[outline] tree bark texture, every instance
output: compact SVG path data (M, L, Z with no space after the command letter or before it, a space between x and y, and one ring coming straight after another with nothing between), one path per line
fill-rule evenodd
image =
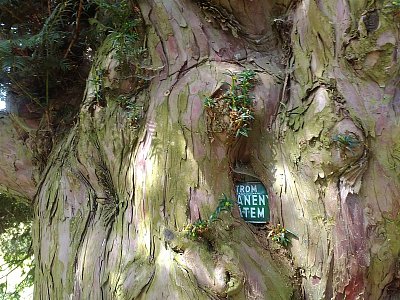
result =
M98 70L105 70L103 89L123 91L135 90L135 82L118 78L117 63L110 41L105 41L94 62L78 121L64 140L53 149L37 187L33 233L36 265L35 299L283 299L300 298L293 281L295 268L301 277L302 297L309 299L391 299L399 295L399 227L400 133L399 118L400 104L398 51L399 47L399 30L396 15L388 11L381 2L344 0L243 1L140 0L139 5L145 24L145 42L148 58L136 66L146 71L148 83L132 100L140 109L142 121L135 127L112 93L107 93L104 101L98 101L94 77ZM240 219L237 212L222 214L206 240L189 240L183 234L185 226L199 219L206 219L212 214L222 193L234 196L234 176L232 172L236 162L247 162L269 191L272 223L279 223L296 234L290 246L294 267L270 253L264 236ZM250 136L228 145L222 134L211 134L202 101L230 79L225 72L251 69L257 72L255 118ZM28 187L24 195L32 198L32 181L18 181L0 174L0 184L10 190L18 190L15 182ZM0 171L19 176L8 164L1 162ZM339 140L350 136L355 140L353 146Z
M0 127L1 131L0 138L0 192L23 199L26 201L31 201L35 195L37 179L36 173L37 169L34 163L33 156L30 151L30 145L28 137L23 130L18 130L13 121L8 115L0 112Z
M247 48L248 40L264 37L270 29L268 5L261 1L249 4L235 3L243 15L237 16L250 22L246 39L238 37L244 29L236 29L229 25L226 31L222 30L216 19L208 23L200 5L190 1L141 1L140 6L146 26L146 46L152 64L142 66L152 77L149 87L140 92L134 100L137 106L142 107L145 120L143 127L133 128L124 111L110 95L106 95L106 104L96 100L96 85L93 78L97 70L105 70L104 88L130 88L130 82L117 80L115 69L119 63L113 56L112 48L106 41L93 66L79 120L65 141L53 150L36 198L36 218L34 234L37 269L36 274L35 298L40 299L212 299L231 297L239 299L252 298L289 299L295 291L290 279L291 267L273 260L272 256L257 240L250 229L235 213L236 217L225 214L215 224L212 235L206 242L186 239L183 231L186 225L200 219L207 219L215 209L222 193L233 194L233 184L227 145L217 140L211 142L203 109L203 98L212 93L228 76L223 74L228 70L237 71L244 68L236 61L245 58L251 50L259 59L275 63L270 55ZM278 98L280 86L272 76L262 70L256 92L260 94L257 113L263 116L271 98ZM259 41L260 47L265 50L269 47L267 41Z
M399 41L399 27L394 14L386 9L383 4L366 1L301 1L293 12L293 29L291 35L292 54L287 73L290 89L286 92L280 113L274 124L274 171L269 179L273 183L275 210L275 216L283 225L298 234L298 240L293 240L291 251L303 274L303 287L308 299L393 299L399 297L398 259L399 255L398 231L399 189L399 67L398 61ZM358 137L361 143L351 149L345 149L334 142L336 136L351 133ZM259 152L260 162L264 160L261 146Z

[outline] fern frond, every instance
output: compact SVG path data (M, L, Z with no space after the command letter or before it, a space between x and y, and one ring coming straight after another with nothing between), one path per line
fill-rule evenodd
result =
M20 56L12 56L14 57L10 57L9 60L5 60L3 63L3 64L6 68L11 69L15 71L21 71L25 69L29 63L29 62L28 58Z
M71 12L71 1L66 1L66 2L58 4L49 17L48 17L41 30L37 35L41 41L42 45L51 44L57 41L63 35L63 31L58 30L64 26L68 16L67 14Z
M59 67L61 71L65 72L71 70L72 66L70 61L68 59L64 59L64 58L59 60Z
M29 35L13 40L12 43L17 47L23 49L34 49L40 42L40 40L37 35Z
M4 55L5 56L12 54L11 53L11 44L10 40L0 40L0 61Z
M12 49L12 44L10 40L4 40L0 41L0 62L1 68L4 72L8 72L12 70L17 71L22 70L26 67L27 63L27 58L22 56L20 56L13 54Z

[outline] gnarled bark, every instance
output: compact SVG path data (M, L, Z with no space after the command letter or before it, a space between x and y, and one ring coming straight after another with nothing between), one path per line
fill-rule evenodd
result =
M237 59L244 59L252 52L261 60L273 59L267 53L254 51L246 46L252 36L265 35L270 28L267 7L258 13L257 21L248 33L231 22L226 31L221 31L219 25L207 22L200 6L189 1L141 1L140 5L147 29L147 47L152 65L142 67L154 73L148 87L131 99L143 109L144 119L141 126L133 127L125 112L111 95L106 95L106 101L97 101L95 81L89 79L85 98L78 122L64 142L54 149L38 194L34 235L37 267L35 293L35 298L56 299L70 297L80 299L198 299L234 297L238 299L266 297L270 299L289 299L295 291L289 277L292 271L289 266L278 263L256 239L250 229L237 215L222 214L207 238L199 241L187 239L184 232L185 226L199 219L207 219L216 207L221 193L232 194L234 190L227 145L216 140L211 143L203 110L203 97L212 93L227 77L223 72L243 69ZM102 69L107 76L103 85L114 89L118 83L114 69L118 64L106 42L90 74ZM256 93L260 94L257 100L257 115L264 115L269 101L267 94L279 95L275 78L261 68ZM249 12L256 11L257 3L246 3ZM268 47L266 41L259 41L260 47Z
M276 171L270 179L273 183L277 208L274 212L281 223L298 234L299 239L293 241L292 251L296 265L303 269L303 286L309 299L386 299L398 296L398 267L399 247L393 236L397 236L399 198L398 147L398 99L399 66L397 55L399 44L399 30L392 13L381 4L369 5L355 1L301 1L293 13L292 49L293 55L289 68L294 71L289 75L290 88L281 111L281 118L275 121L276 151ZM334 141L340 135L357 136L359 142L354 148L344 147Z
M273 258L256 233L234 213L222 215L205 239L198 241L187 239L183 232L186 225L200 219L207 219L215 208L222 193L234 195L234 176L231 171L236 162L246 162L268 189L272 222L282 224L296 234L290 245L290 250L302 280L305 299L385 299L399 295L398 260L400 248L398 241L399 175L399 67L397 55L399 44L399 29L393 15L380 3L361 1L238 1L140 0L139 5L144 20L149 63L138 64L148 75L148 84L130 100L141 108L142 121L134 126L111 92L99 101L93 78L98 70L105 70L104 86L111 90L135 90L132 82L118 80L117 64L111 45L107 40L93 65L78 121L62 143L53 149L35 199L36 220L34 230L36 260L35 299L163 299L167 298L184 299L230 298L235 299L282 299L299 298L291 278L293 272L284 260ZM212 136L202 102L230 78L224 72L251 69L257 72L255 118L249 138L228 145L221 134ZM17 191L15 177L0 176L1 185ZM8 163L0 162L0 169L17 176Z

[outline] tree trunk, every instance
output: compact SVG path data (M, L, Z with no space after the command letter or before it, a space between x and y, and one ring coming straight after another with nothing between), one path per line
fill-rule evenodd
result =
M399 29L394 13L380 3L361 1L302 1L293 12L293 30L291 36L293 56L288 66L288 78L290 89L287 93L279 116L275 122L275 172L272 177L276 208L275 217L285 226L296 233L300 239L294 241L291 249L296 265L303 269L303 286L308 299L386 299L399 297L398 259L400 250L398 241L399 177L399 81L399 67L397 55L399 47ZM359 141L353 146L338 139L353 136Z
M35 284L35 299L291 299L388 299L399 295L399 192L400 168L398 63L399 29L394 15L380 2L332 0L272 1L237 1L141 0L139 6L144 21L146 57L135 65L135 72L146 79L147 85L140 85L138 80L118 78L118 61L109 39L104 42L93 64L78 120L64 140L53 148L37 187L33 233L36 265ZM235 169L237 163L246 163L268 189L272 224L281 224L296 235L289 246L294 266L284 256L271 252L266 230L244 223L235 207L232 214L223 212L203 239L188 239L185 234L185 225L209 218L223 193L234 197ZM227 71L239 72L246 69L256 70L254 120L249 137L229 139L224 131L217 133L212 118L204 111L203 100L214 93L229 79ZM7 158L0 163L0 170L15 177L0 175L0 183L10 191L19 191L14 179L20 175ZM121 105L116 94L137 90L135 96L130 100L136 108L134 119ZM28 187L23 197L33 197L33 180L19 181ZM295 276L301 276L302 294L298 292ZM100 70L105 75L100 84L95 78ZM99 84L105 92L99 100ZM2 127L1 138L9 139Z
M0 126L1 130L0 139L0 192L18 197L27 201L28 201L34 197L36 190L36 168L33 161L33 156L29 150L30 149L26 134L21 130L17 130L12 118L0 111Z
M149 85L131 100L142 112L144 119L143 126L132 125L132 121L111 95L105 94L106 101L97 101L98 87L93 76L101 69L107 76L102 83L104 90L140 89L132 86L133 82L117 80L115 70L118 64L109 40L105 41L93 66L79 120L63 143L53 150L36 198L36 220L34 230L35 249L37 264L35 298L62 299L69 297L76 299L201 299L234 297L238 299L266 297L270 299L290 299L294 289L289 277L292 271L290 266L275 262L265 247L257 241L250 228L237 215L222 214L205 240L191 240L186 237L184 231L185 226L199 219L207 220L217 206L222 193L233 194L234 189L228 154L230 148L223 142L210 140L203 105L203 98L212 93L227 77L223 72L243 69L236 59L245 60L248 49L245 40L232 36L233 27L225 32L216 27L220 19L209 23L205 20L200 6L189 1L141 1L140 6L146 27L146 46L152 65L140 65L150 79ZM274 77L262 71L256 93L259 93L257 115L263 117L270 95L277 99L279 92ZM256 18L263 21L255 25L247 35L262 36L269 28L268 6ZM248 6L248 13L255 12L261 2ZM253 52L262 59L271 59L262 52Z

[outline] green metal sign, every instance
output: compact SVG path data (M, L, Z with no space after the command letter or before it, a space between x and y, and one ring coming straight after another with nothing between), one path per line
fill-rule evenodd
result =
M253 223L266 223L270 219L269 213L268 196L267 192L265 188L261 182L240 182L236 184L237 202L240 210L240 214L243 219L248 222Z

